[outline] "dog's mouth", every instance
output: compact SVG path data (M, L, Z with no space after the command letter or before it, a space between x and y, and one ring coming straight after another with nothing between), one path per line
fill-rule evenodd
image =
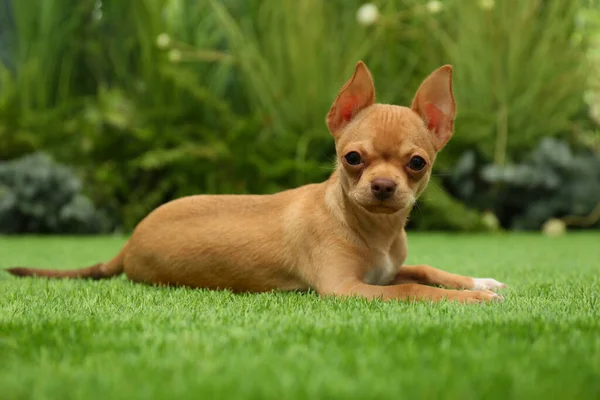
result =
M372 201L364 202L358 201L357 203L365 210L370 213L375 214L389 214L387 215L395 214L401 212L409 211L414 203L410 197L406 198L400 199L391 199L380 201Z
M376 214L393 214L403 210L403 207L394 206L386 204L382 202L378 204L360 204L362 208L371 213Z
M410 193L405 193L394 196L388 199L380 200L372 196L363 196L358 193L351 193L349 197L354 204L370 214L389 215L400 213L410 212L411 209L415 201L414 196Z

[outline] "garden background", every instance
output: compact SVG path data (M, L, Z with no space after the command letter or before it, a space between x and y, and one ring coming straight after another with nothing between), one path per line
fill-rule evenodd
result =
M333 167L334 146L323 120L330 104L360 58L372 69L380 102L408 105L421 79L443 63L453 63L458 113L455 135L434 166L434 179L413 213L409 228L425 230L561 229L566 225L589 228L600 226L600 113L599 8L596 0L501 0L458 1L384 0L368 3L353 0L245 1L133 0L0 0L0 231L7 233L85 233L128 232L157 205L180 196L199 193L268 193L326 179Z
M328 178L335 160L334 145L323 121L332 101L360 58L372 69L380 102L408 105L422 79L441 64L452 63L458 111L455 134L436 162L433 179L411 216L407 265L426 264L466 276L492 277L509 285L501 291L505 301L471 305L447 302L368 301L363 299L322 298L313 292L234 293L177 287L155 287L133 283L123 276L97 281L14 277L0 270L0 398L4 399L402 399L600 399L600 229L600 0L380 0L369 3L345 0L0 0L0 269L18 265L66 270L109 260L122 248L135 224L156 206L179 196L200 193L269 193Z

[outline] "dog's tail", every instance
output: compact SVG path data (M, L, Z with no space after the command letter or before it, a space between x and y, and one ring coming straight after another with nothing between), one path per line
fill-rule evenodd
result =
M17 267L7 269L5 270L13 275L22 277L33 276L50 278L91 279L96 280L109 278L121 274L124 269L123 262L126 246L119 252L119 254L110 261L106 263L99 263L88 267L72 270L55 270L31 268Z

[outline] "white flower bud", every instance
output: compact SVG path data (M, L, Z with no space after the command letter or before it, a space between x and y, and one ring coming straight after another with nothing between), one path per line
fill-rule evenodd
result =
M429 13L434 14L438 13L442 10L443 6L442 2L435 0L433 1L429 1L426 5L426 7Z
M566 231L566 226L565 222L559 219L552 218L545 222L542 228L543 232L548 236L554 237L563 235Z
M182 56L180 51L176 49L172 49L168 54L168 58L171 62L176 63L180 61L181 61Z
M161 33L161 34L157 36L156 43L157 47L161 49L165 49L169 47L171 42L170 36L166 33Z
M362 25L367 26L376 23L379 17L379 11L376 5L369 3L364 3L357 11L357 21Z
M480 0L479 3L480 8L484 10L490 10L494 8L495 6L495 0Z

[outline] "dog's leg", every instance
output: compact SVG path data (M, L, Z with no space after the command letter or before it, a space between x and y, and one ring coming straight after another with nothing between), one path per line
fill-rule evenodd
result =
M474 278L455 274L440 270L427 265L417 265L415 266L403 266L394 279L393 284L410 283L417 283L436 286L443 286L449 288L456 289L489 290L504 288L508 286L491 278Z
M387 286L383 286L369 285L359 281L355 280L342 285L339 285L331 290L319 290L319 293L324 296L331 295L343 297L354 297L356 296L371 299L396 300L424 300L437 302L445 300L462 302L467 303L474 303L490 301L502 301L502 296L488 290L478 290L474 291L466 290L455 290L445 289L411 283Z

